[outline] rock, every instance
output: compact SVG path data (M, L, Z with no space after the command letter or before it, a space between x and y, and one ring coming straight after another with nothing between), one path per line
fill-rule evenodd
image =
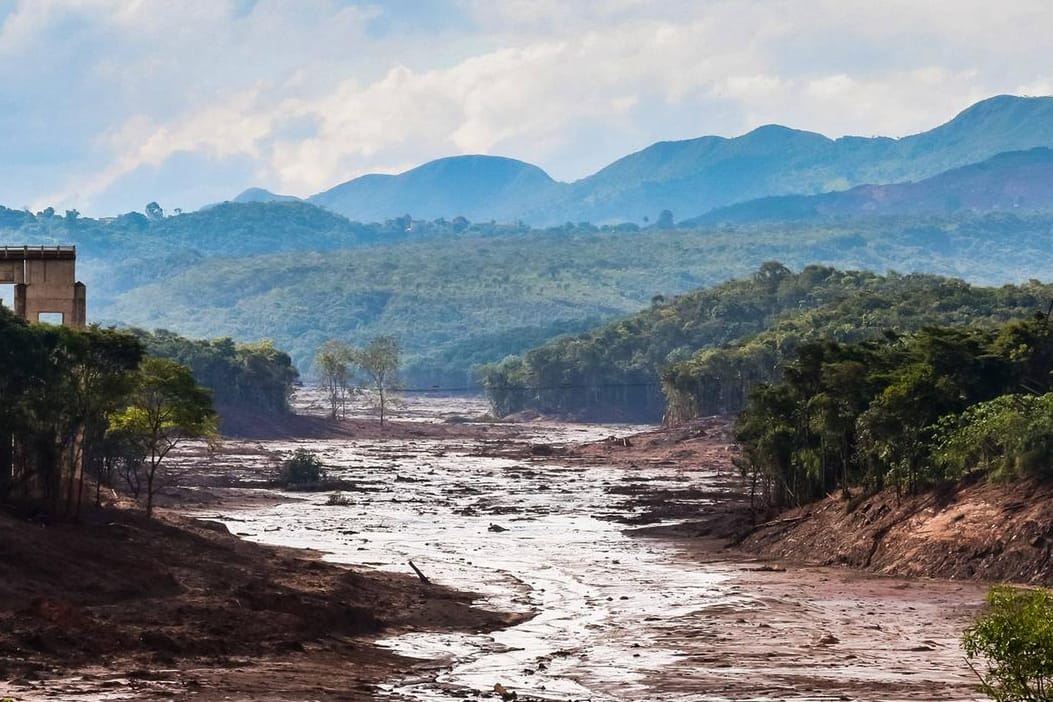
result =
M505 702L509 702L517 699L517 692L509 690L499 683L495 683L493 690Z
M817 640L817 644L821 646L827 646L836 644L841 643L839 639L831 634L825 634Z
M496 524L491 523L488 528L488 531L498 533L508 531L508 529Z

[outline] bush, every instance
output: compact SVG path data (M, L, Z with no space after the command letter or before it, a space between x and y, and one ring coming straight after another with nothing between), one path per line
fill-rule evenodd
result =
M970 660L977 657L986 658L986 669L982 671L974 668L981 681L981 691L1000 702L1030 702L1049 701L1053 692L1053 593L1044 589L1026 589L1007 586L995 586L990 590L987 599L990 610L965 631L962 646Z
M284 461L281 466L280 481L286 485L306 485L319 483L326 478L324 466L316 453L305 449L297 449L292 456Z
M348 496L341 492L337 491L332 493L329 495L325 504L328 506L347 506L351 504L351 500Z

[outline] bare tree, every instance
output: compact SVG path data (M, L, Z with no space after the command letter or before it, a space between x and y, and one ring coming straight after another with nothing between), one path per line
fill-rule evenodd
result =
M383 425L390 392L395 389L398 369L400 364L400 345L393 336L381 336L375 338L364 347L353 350L352 361L365 378L367 384L376 397L376 404L379 411L381 425Z
M316 354L314 361L316 372L327 394L330 407L330 417L336 420L338 413L346 416L346 404L351 391L350 365L353 357L353 349L339 340L329 340L323 344Z

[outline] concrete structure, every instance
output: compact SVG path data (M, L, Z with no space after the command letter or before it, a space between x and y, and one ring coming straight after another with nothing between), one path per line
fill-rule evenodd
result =
M63 326L82 327L86 325L86 287L76 280L75 270L76 249L71 246L43 247L20 247L0 246L0 284L13 283L15 287L13 312L18 316L32 322L39 322L41 314L60 314Z
M31 322L41 322L41 314L61 315L59 322L64 326L80 328L86 326L86 287L75 279L76 250L73 246L35 247L0 246L0 284L14 284L13 310L15 315ZM34 445L20 441L12 434L0 435L0 496L49 501L49 508L57 514L73 514L79 505L80 493L73 494L82 487L83 455L83 427L63 446Z

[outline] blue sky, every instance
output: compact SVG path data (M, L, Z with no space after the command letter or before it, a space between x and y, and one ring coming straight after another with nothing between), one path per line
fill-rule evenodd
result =
M231 197L252 184L304 197L366 172L397 172L445 154L488 153L529 160L563 181L583 177L624 154L657 141L715 134L732 136L773 121L834 136L849 134L902 136L940 124L974 101L999 93L1053 94L1053 4L1043 0L1011 0L999 3L952 0L857 2L850 0L388 0L0 0L0 204L38 209L48 205L101 215L141 209L150 200L187 210Z

